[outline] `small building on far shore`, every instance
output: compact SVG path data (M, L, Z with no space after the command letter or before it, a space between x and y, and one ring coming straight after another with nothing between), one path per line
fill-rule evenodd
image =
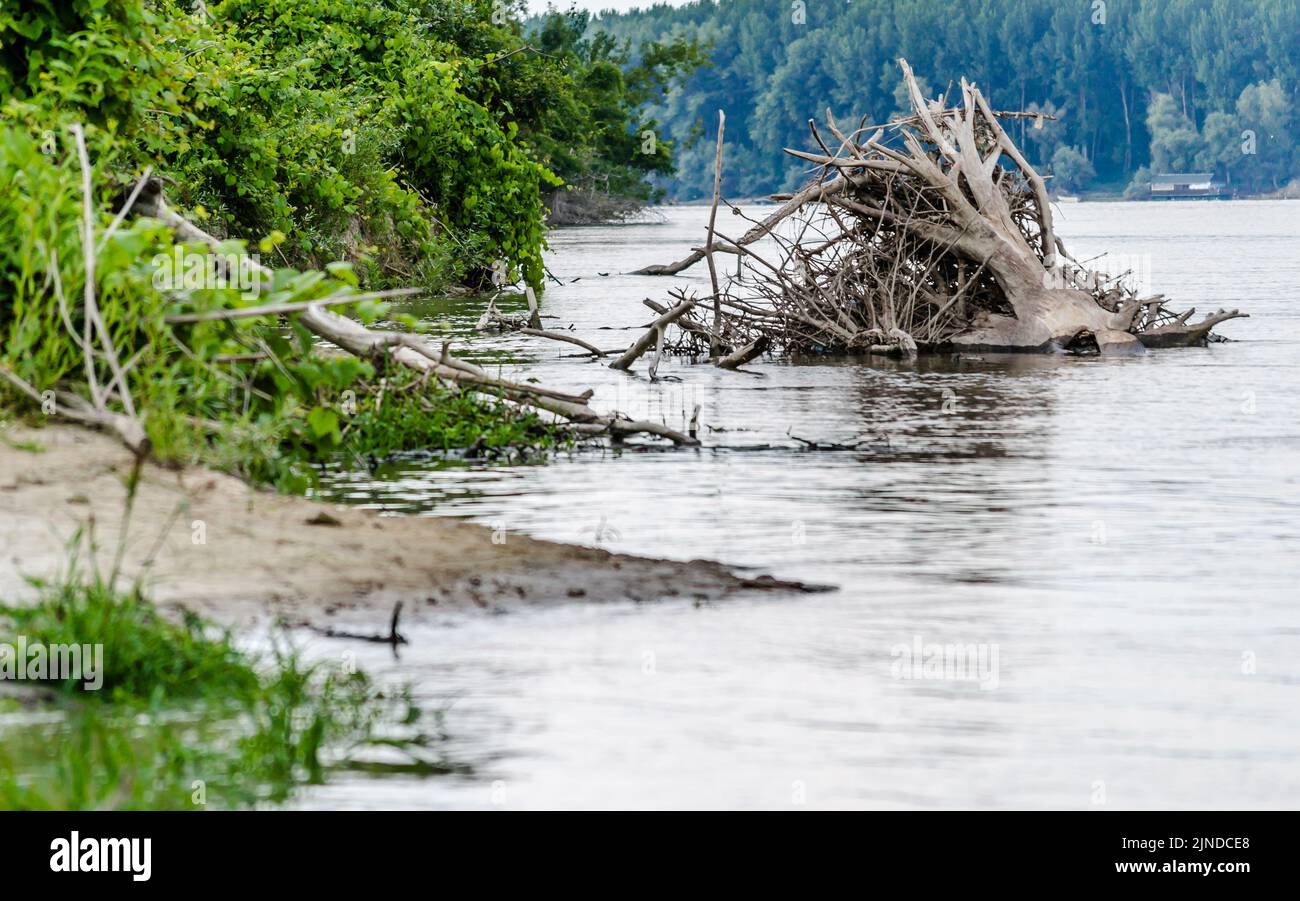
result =
M1153 175L1150 185L1149 199L1155 200L1178 199L1226 199L1232 197L1232 191L1224 184L1215 180L1212 173L1170 173Z

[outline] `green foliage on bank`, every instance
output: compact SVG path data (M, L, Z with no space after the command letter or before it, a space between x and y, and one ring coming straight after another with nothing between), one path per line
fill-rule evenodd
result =
M690 36L712 46L712 67L699 70L654 110L668 137L683 144L699 132L713 133L719 107L728 112L725 191L734 196L794 188L808 174L805 166L781 153L784 146L815 150L806 123L831 107L842 125L885 121L900 109L898 57L907 58L935 96L963 77L976 81L995 108L1040 110L1061 116L1058 123L1020 123L1012 134L1045 173L1062 146L1088 161L1096 174L1094 184L1123 185L1143 166L1159 171L1216 171L1244 192L1273 192L1300 175L1300 142L1296 138L1296 108L1300 93L1300 6L1292 0L993 0L956 4L939 0L854 0L850 3L809 0L698 0L677 7L662 5L602 16L592 30L632 42ZM662 180L672 196L685 199L707 197L712 187L712 145L704 140L680 152L677 176ZM1072 154L1061 158L1073 178L1087 174Z
M348 459L412 449L461 447L481 438L489 445L555 445L561 436L535 416L456 389L424 383L405 400L397 400L418 377L397 367L380 372L379 363L316 352L314 337L298 324L269 315L168 325L165 317L321 299L358 291L358 278L349 262L328 263L325 270L278 269L251 299L231 273L224 283L186 287L187 267L207 261L206 248L175 245L171 232L152 219L126 221L106 239L95 258L98 300L156 456L184 463L206 463L295 493L311 486L315 464L344 454ZM38 137L11 128L0 132L0 183L11 186L7 202L0 207L0 231L13 237L0 245L0 276L9 286L0 303L0 364L40 393L64 389L86 392L85 319L79 309L85 277L80 227L81 179L76 154L43 153ZM413 324L380 303L362 300L351 311L367 323L390 317L399 328ZM232 239L224 248L233 260L252 248ZM97 360L97 382L107 387L111 374ZM107 163L101 162L92 176L96 185L108 177ZM256 249L273 252L279 237L271 236ZM374 398L385 387L389 406ZM14 404L24 398L8 391Z
M0 701L0 807L7 809L222 809L285 800L301 785L321 783L378 747L410 759L390 765L396 772L437 772L446 766L430 754L431 738L419 728L428 725L403 688L385 690L357 668L327 660L309 666L285 645L258 655L238 647L231 636L189 614L167 617L135 591L120 591L100 575L70 573L68 580L44 585L38 604L0 608L0 642L8 656L40 647L51 653L36 679L34 664ZM100 649L86 656L74 676L52 670L52 648Z
M150 163L169 181L171 195L214 233L254 237L278 231L289 237L275 253L284 264L313 269L338 258L354 261L365 284L485 284L503 261L509 277L542 289L543 194L563 184L603 183L621 195L648 197L644 175L671 171L671 140L646 148L640 135L656 125L642 111L703 58L692 41L645 42L634 65L627 47L604 38L585 40L586 17L554 13L525 28L521 10L499 0L230 0L200 4L186 0L41 0L0 8L0 97L8 98L0 123L24 125L60 144L62 126L74 118L95 125L95 157L112 156L114 176L122 182Z
M328 300L332 310L388 330L421 330L425 324L366 294L387 287L486 286L490 271L541 290L545 192L591 171L628 195L645 196L644 173L669 171L670 143L639 159L630 142L655 91L698 58L690 42L678 42L647 65L607 42L592 52L581 41L540 51L512 8L487 0L224 0L38 0L0 6L0 405L36 419L66 414L70 399L102 413L136 413L156 459L209 464L291 492L309 488L317 465L342 459L346 465L409 450L554 448L571 437L514 404L440 383L389 363L326 350L284 307ZM90 693L77 680L45 679L44 692L0 694L0 807L72 808L237 806L277 800L344 765L419 774L446 766L426 757L419 715L402 692L387 692L353 669L303 663L288 649L252 654L205 622L155 609L140 593L93 574L46 585L34 607L0 607L0 643L103 645L103 687ZM148 168L184 215L224 242L186 244L156 219L117 214ZM410 760L358 759L379 745Z
M677 144L650 112L654 105L662 103L671 87L708 62L707 50L684 34L665 41L645 39L636 44L590 28L592 15L574 8L566 13L553 12L534 21L530 41L544 60L557 61L568 75L569 87L556 93L560 102L544 106L526 134L544 161L569 187L647 201L660 196L646 176L669 176L675 171L674 150Z
M210 464L293 491L308 486L313 464L341 455L355 459L412 449L555 445L560 436L534 416L484 397L427 383L405 397L413 375L351 358L322 358L306 330L275 315L168 325L167 316L316 300L392 286L486 285L491 271L542 288L543 193L582 172L597 170L612 189L645 197L644 173L670 167L668 143L641 159L629 144L641 123L639 112L675 74L699 60L689 41L654 49L657 59L632 65L625 51L605 42L595 51L575 37L586 25L556 14L537 42L508 7L479 0L377 0L363 5L339 0L229 0L205 5L173 0L43 0L0 12L0 343L0 366L37 392L70 392L90 400L92 375L115 411L133 397L157 457ZM148 166L173 204L208 232L227 239L219 255L238 262L256 255L274 274L253 284L190 275L213 257L205 245L181 245L159 222L130 216L110 228L114 214ZM124 392L101 354L87 367L82 172L70 126L85 126L96 240L94 292L126 375ZM417 323L374 301L333 308L387 327L410 328ZM3 380L0 400L31 410L30 399Z

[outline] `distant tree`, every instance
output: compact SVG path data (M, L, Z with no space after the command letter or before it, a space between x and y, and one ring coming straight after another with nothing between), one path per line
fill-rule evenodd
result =
M1202 149L1197 156L1196 168L1223 174L1230 184L1244 183L1246 179L1242 164L1249 159L1245 152L1248 148L1235 112L1216 111L1207 115L1201 131Z
M1076 192L1082 190L1095 179L1096 173L1092 164L1085 155L1073 147L1061 146L1053 154L1051 162L1051 171L1053 176L1052 187L1057 191L1067 191Z
M1145 165L1137 169L1129 183L1124 190L1123 196L1126 200L1141 199L1146 199L1150 194L1151 172Z
M1205 144L1192 119L1184 115L1174 97L1168 94L1158 93L1154 97L1148 110L1146 122L1151 138L1151 150L1152 170L1157 173L1184 172L1197 168L1198 160L1204 157Z
M1255 190L1278 189L1295 173L1295 164L1300 161L1292 131L1292 105L1278 79L1246 86L1236 102L1236 121L1239 128L1237 146L1240 167L1249 186Z
M664 101L670 87L707 61L707 53L695 41L684 38L661 42L644 40L633 50L631 41L602 32L590 32L591 13L577 10L562 13L552 10L542 17L528 37L534 44L550 78L556 69L565 73L534 115L538 126L525 128L525 135L541 159L570 187L588 188L619 196L646 199L653 197L649 175L670 175L674 169L674 141L649 110Z
M1059 108L1051 100L1042 103L1030 102L1026 107L1026 112L1041 113L1042 117L1033 119L1026 133L1027 140L1034 149L1031 155L1035 160L1044 163L1050 162L1057 149L1065 142L1067 135L1067 108Z

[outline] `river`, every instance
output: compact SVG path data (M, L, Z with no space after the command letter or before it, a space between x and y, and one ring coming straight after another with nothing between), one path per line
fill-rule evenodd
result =
M301 795L302 807L541 808L1251 808L1300 807L1300 202L1216 203L1076 203L1059 207L1057 227L1079 260L1110 251L1181 308L1241 307L1253 317L1219 327L1233 342L1124 359L993 357L971 359L762 361L739 373L668 360L656 382L564 356L571 347L516 335L475 340L480 359L505 360L503 372L559 388L596 389L592 405L681 425L700 404L704 450L575 452L545 465L461 467L412 462L371 474L333 473L326 494L400 514L466 517L518 533L676 559L706 558L839 587L829 594L747 596L698 607L686 601L565 606L519 613L445 617L406 628L411 645L396 662L385 648L347 646L383 677L410 680L426 707L443 710L441 752L468 771L444 777L345 778ZM548 288L542 306L550 321L607 348L621 345L651 316L640 302L677 286L709 293L703 264L672 280L621 274L683 255L702 241L706 207L668 207L639 224L562 230L552 235L549 268L565 284ZM967 646L984 665L973 675L903 666L914 647ZM478 304L444 301L419 310L463 333L478 316ZM839 443L869 436L863 451L809 451L791 436Z

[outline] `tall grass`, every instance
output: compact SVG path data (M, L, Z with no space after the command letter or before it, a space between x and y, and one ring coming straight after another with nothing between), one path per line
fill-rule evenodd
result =
M0 705L0 807L25 809L166 808L236 807L287 799L299 785L324 782L332 770L357 764L369 749L399 750L410 760L408 771L437 771L443 767L424 758L430 739L419 731L424 717L404 688L384 691L362 672L327 662L305 663L297 652L281 643L260 656L239 648L229 632L216 629L189 613L170 619L137 592L119 593L95 577L47 585L38 604L0 608L0 639L13 646L20 635L27 643L103 645L103 683L98 691L86 690L84 681L68 679L18 685Z

